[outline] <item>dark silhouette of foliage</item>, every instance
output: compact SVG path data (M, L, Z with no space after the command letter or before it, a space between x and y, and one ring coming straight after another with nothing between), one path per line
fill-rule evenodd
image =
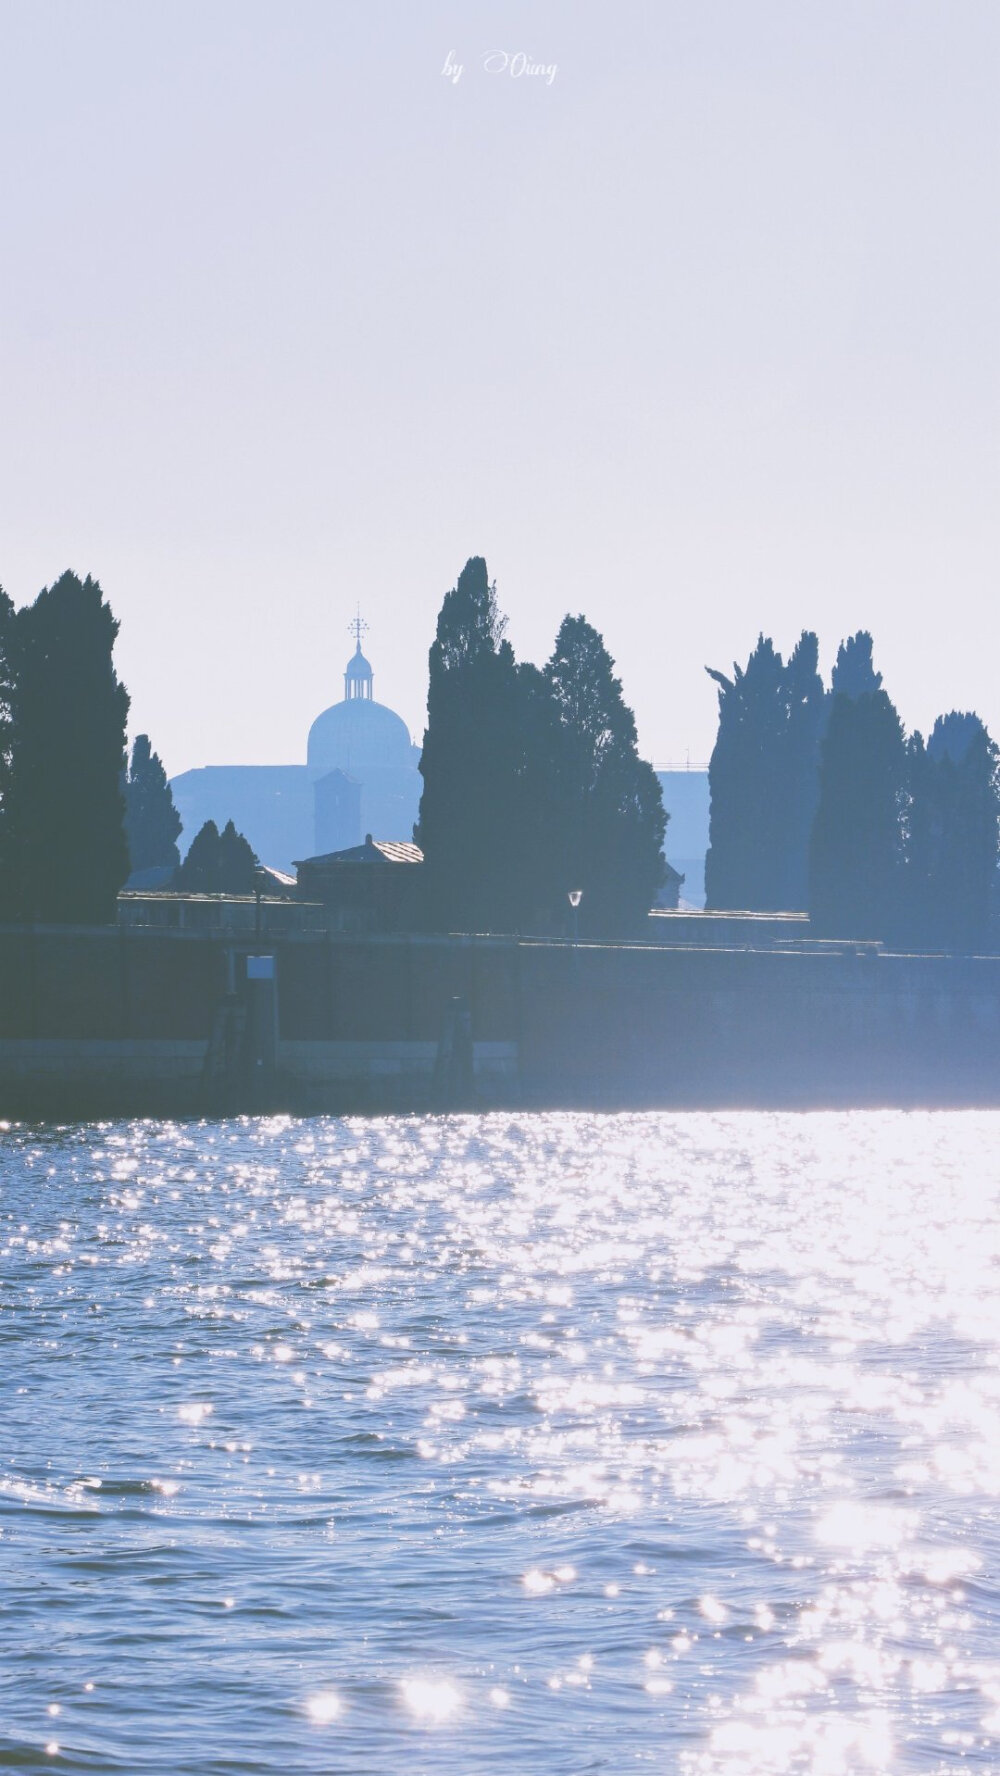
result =
M245 894L254 892L256 871L259 867L259 861L248 840L235 829L234 821L230 820L223 829L220 838L220 862L221 892L229 894Z
M125 829L132 873L159 867L176 868L180 862L177 842L182 826L161 759L151 748L148 735L139 734L133 744L130 768L123 781L125 808Z
M985 740L988 746L993 745L983 723L975 713L953 711L937 718L927 744L927 751L931 758L939 761L948 760L956 767L965 761L974 745Z
M14 675L10 706L10 760L5 812L14 903L19 916L41 921L100 923L115 919L117 892L129 874L120 784L125 762L125 728L130 700L114 670L112 653L119 626L96 581L67 572L14 617Z
M524 738L519 719L524 693L484 559L469 559L454 589L445 595L429 660L428 717L420 763L424 784L416 836L424 852L426 900L429 923L439 929L514 930L525 891L522 868L524 833Z
M706 897L708 907L759 910L801 909L807 901L809 838L818 796L819 748L825 724L827 699L817 667L818 647L816 635L804 631L786 666L770 639L761 635L744 671L734 664L732 679L709 667L709 675L719 686L719 730L710 765L710 845L706 860Z
M708 906L765 910L808 906L816 933L834 937L873 937L921 948L975 949L986 946L997 893L1000 754L977 716L955 712L938 719L927 745L917 733L908 742L874 665L871 633L861 630L841 643L827 696L818 673L816 636L804 632L786 667L768 638L761 637L744 670L734 666L733 678L709 669L719 687L720 725L710 768L711 809L706 881Z
M914 734L908 745L909 791L906 892L901 909L899 937L913 947L972 951L986 946L996 881L1000 798L1000 753L979 718L970 713L953 712L937 719L926 747L920 734Z
M828 699L818 668L818 637L804 630L789 659L784 674L785 727L778 754L778 768L775 789L778 828L774 903L779 910L803 910L808 902L810 838L819 797L820 750L827 723Z
M811 840L809 908L812 928L818 936L885 940L896 920L903 884L903 824L906 807L907 756L900 719L886 692L880 688L853 696L841 691L832 697L827 733L821 749L820 794Z
M557 905L564 914L567 891L581 888L580 929L589 936L624 935L643 927L663 877L662 850L666 821L658 779L650 765L638 756L635 718L624 702L621 684L600 634L582 617L565 617L543 675L556 717L552 764L553 870L562 873Z
M443 603L430 656L428 720L420 766L425 783L416 835L425 855L428 921L435 928L506 931L565 929L569 888L584 890L583 928L597 934L630 929L649 912L661 877L664 817L658 779L637 756L635 726L601 637L581 617L565 619L552 658L543 670L515 662L484 560L472 558Z
M11 763L14 679L15 610L8 595L0 587L0 917L6 917L16 910L16 890L9 832L8 797Z
M246 838L238 833L231 819L220 833L214 821L208 819L195 836L187 854L175 877L175 886L183 892L236 895L248 895L255 891L255 876L260 863Z
M220 862L220 834L215 822L209 818L197 832L175 877L175 888L188 892L219 892Z
M512 855L515 868L511 878L511 900L515 930L547 933L564 930L567 891L563 833L564 802L560 770L563 737L560 716L545 672L529 662L517 664L517 743L515 762Z
M873 643L871 633L861 630L841 643L831 677L831 690L833 695L842 694L855 698L868 693L873 693L882 687L882 675L875 671L873 663Z
M772 775L783 726L782 662L770 639L761 635L744 671L735 662L731 679L713 668L706 669L719 687L719 728L709 767L710 803L710 839L705 869L707 907L761 909L770 906L774 851L777 837Z

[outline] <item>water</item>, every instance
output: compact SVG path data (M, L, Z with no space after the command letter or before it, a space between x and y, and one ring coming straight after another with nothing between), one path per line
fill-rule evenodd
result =
M125 1773L393 1776L678 1771L684 1776L833 1776L1000 1768L1000 1612L997 1535L1000 1482L1000 1283L995 1114L561 1115L109 1125L0 1135L0 1768Z

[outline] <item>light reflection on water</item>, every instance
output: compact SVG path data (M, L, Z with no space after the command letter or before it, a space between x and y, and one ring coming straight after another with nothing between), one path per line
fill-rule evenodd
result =
M1000 1242L993 1114L547 1116L109 1126L4 1134L0 1151L0 1572L0 1768L115 1772L358 1772L365 1776L572 1773L647 1767L695 1776L832 1776L1000 1768L1000 1650L996 1514L1000 1480Z

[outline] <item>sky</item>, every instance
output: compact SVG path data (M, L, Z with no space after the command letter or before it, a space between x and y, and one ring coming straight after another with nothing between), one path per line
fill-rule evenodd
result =
M544 661L563 615L582 612L604 635L637 718L641 751L660 764L708 759L717 699L703 668L745 659L761 630L787 651L803 627L817 629L826 668L842 635L870 627L886 685L907 726L927 729L941 710L974 707L1000 738L999 6L992 0L500 0L0 0L0 582L20 605L67 567L98 577L121 623L116 660L132 697L131 731L148 731L171 775L203 763L302 762L311 719L341 694L350 620L360 604L377 695L422 735L428 651L441 601L469 554L485 555L518 657Z

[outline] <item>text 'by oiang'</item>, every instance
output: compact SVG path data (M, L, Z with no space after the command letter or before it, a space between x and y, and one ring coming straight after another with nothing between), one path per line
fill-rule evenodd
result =
M499 50L485 53L480 61L484 73L506 75L512 78L530 77L539 78L548 86L552 85L557 73L557 63L546 64L534 61L523 51L513 52ZM464 64L457 62L454 51L448 51L441 72L453 84L457 85L465 70Z

